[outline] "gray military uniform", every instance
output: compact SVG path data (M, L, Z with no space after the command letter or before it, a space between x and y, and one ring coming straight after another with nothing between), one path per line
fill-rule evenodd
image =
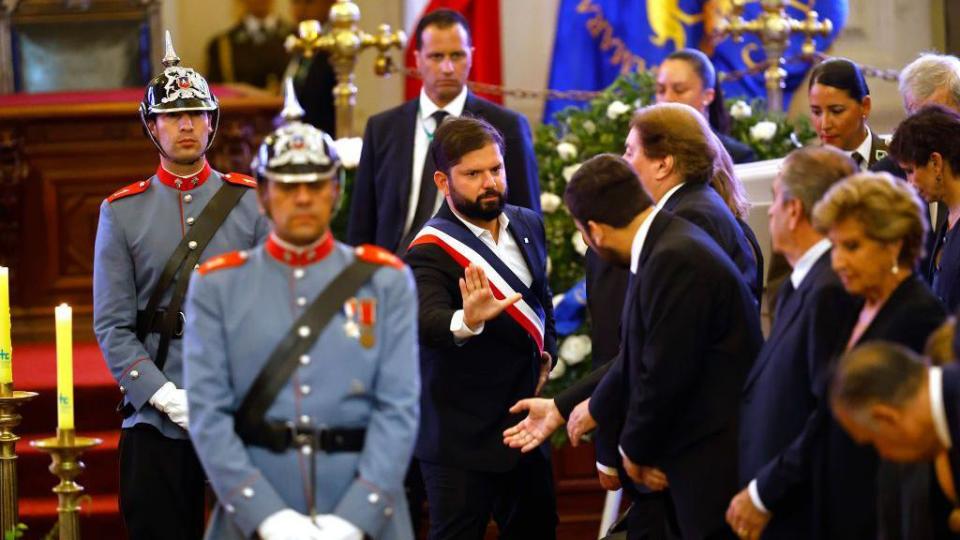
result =
M263 246L242 254L230 254L210 261L194 274L189 292L184 354L192 440L219 500L207 530L207 538L249 538L269 515L288 508L308 515L310 457L294 447L278 453L245 443L235 432L235 411L279 342L288 334L297 318L346 266L355 261L355 250L325 237L318 247L306 252L295 252L271 235ZM268 421L297 423L315 428L366 428L366 437L361 452L316 453L316 513L338 515L376 539L412 540L412 530L402 482L411 456L419 419L419 378L415 285L407 267L384 265L355 295L359 303L376 307L366 331L373 342L360 340L356 330L356 314L345 307L320 332L310 351L299 358L296 370L265 414Z

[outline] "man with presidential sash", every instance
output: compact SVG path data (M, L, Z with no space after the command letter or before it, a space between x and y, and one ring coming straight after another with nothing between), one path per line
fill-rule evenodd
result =
M418 233L405 256L416 278L418 288L422 386L420 430L415 450L421 468L430 508L430 539L482 539L492 514L502 538L554 539L557 516L547 447L525 454L502 444L502 432L521 419L508 410L516 401L538 394L552 365L556 347L550 288L547 282L544 225L538 213L505 203L507 180L504 173L504 142L499 132L484 120L463 117L446 120L437 130L431 151L438 169L433 178L446 202Z
M254 163L261 206L274 225L263 247L222 256L206 262L192 278L185 341L185 379L190 411L191 437L219 501L207 528L208 539L319 540L413 540L413 534L402 484L417 430L419 386L417 359L415 286L410 271L393 255L375 246L348 247L335 241L328 227L339 195L341 166L330 136L299 120L303 115L288 80L286 123L265 139Z

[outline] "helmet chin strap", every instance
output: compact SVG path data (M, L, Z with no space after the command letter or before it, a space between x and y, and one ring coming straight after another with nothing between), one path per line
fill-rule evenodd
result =
M142 124L145 132L148 137L158 150L161 155L171 161L175 161L173 157L166 153L162 146L149 127L150 118L142 104L139 110ZM212 130L206 146L203 151L201 157L206 156L214 141L219 127L220 112L219 108L215 110L207 112L212 116Z

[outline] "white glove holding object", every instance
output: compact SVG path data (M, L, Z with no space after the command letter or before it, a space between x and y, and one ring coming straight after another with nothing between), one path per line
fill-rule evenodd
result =
M258 526L257 531L262 540L323 540L327 538L317 526L312 522L310 518L291 509L284 509L270 515Z
M167 382L159 388L149 400L149 403L161 412L167 415L175 423L185 430L188 430L188 408L186 391L182 389L178 389L172 382Z
M321 531L323 540L363 540L363 532L348 521L334 514L325 514L315 517L314 522Z

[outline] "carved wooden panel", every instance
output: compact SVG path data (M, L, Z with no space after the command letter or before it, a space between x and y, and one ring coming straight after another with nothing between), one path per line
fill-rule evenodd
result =
M152 176L158 164L157 151L144 135L136 110L139 91L119 91L119 98L97 103L31 106L19 98L15 106L5 106L4 97L0 101L0 176L0 215L16 215L9 225L0 218L0 264L11 261L15 340L46 340L52 338L52 307L63 301L74 306L76 339L91 339L93 249L101 201L107 196L124 185ZM272 128L271 120L280 108L280 99L240 88L224 92L233 96L221 98L223 122L220 135L209 156L212 164L220 170L247 171L252 154L261 137ZM21 179L17 197L7 197L13 176ZM8 226L17 233L5 235Z

